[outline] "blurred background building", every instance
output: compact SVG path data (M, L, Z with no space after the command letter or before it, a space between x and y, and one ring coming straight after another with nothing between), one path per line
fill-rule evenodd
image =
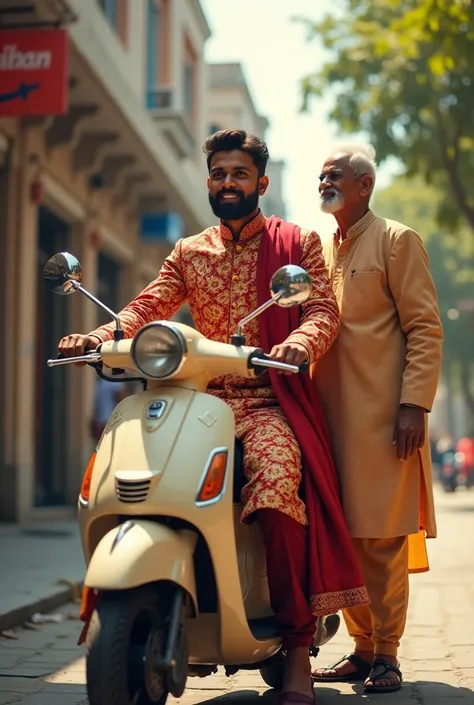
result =
M223 127L240 127L264 135L268 122L256 113L240 65L207 66L203 51L211 32L199 0L0 0L0 77L17 78L19 93L8 89L5 78L0 83L0 321L4 340L0 354L0 521L27 521L41 515L58 516L75 503L82 474L91 449L90 423L96 377L90 369L46 368L46 359L54 356L59 338L71 331L87 331L106 320L99 310L82 297L60 298L45 290L42 269L53 253L69 249L80 259L84 272L84 285L117 311L154 278L177 239L197 233L213 223L205 186L206 167L200 146L211 130ZM66 33L67 50L61 55L65 112L52 105L60 98L51 95L52 108L28 112L26 95L33 91L40 72L29 68L48 68L50 49L42 45L40 56L36 38L46 41L49 32L54 59L59 25ZM263 207L265 212L286 213L281 194L282 162L271 162L270 175L275 181Z

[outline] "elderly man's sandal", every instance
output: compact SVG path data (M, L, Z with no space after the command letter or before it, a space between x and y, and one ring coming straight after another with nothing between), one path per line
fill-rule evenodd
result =
M334 669L345 661L349 661L354 666L356 670L344 675L327 676L321 675L311 675L313 682L323 683L326 682L334 683L341 682L353 682L364 681L369 676L372 667L371 664L358 656L354 654L350 654L342 657L338 662L331 666L320 670L327 671L335 670Z
M384 680L389 673L394 673L400 680L400 682L395 684L385 686L381 685L368 685L364 686L364 694L375 693L386 693L395 692L401 689L403 680L402 674L399 668L383 658L378 658L374 660L368 678L372 681L379 681ZM381 673L375 674L375 670L380 667L385 668Z

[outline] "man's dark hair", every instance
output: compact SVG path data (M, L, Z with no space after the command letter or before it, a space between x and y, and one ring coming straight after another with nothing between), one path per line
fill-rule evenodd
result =
M226 129L215 132L207 138L203 146L203 151L207 158L207 166L210 171L212 157L219 152L226 152L234 150L240 150L249 154L257 168L259 177L265 176L266 167L269 157L269 153L268 148L265 142L256 136L248 133L242 130L232 129Z

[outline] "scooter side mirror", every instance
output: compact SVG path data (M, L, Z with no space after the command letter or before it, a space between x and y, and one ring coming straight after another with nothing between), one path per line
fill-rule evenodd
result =
M271 280L270 289L273 302L282 307L290 307L299 305L308 299L312 290L312 280L310 275L301 267L294 265L286 265L276 271Z
M83 275L81 266L77 258L67 252L62 252L55 255L49 259L44 268L44 278L49 289L54 293L60 295L68 295L75 292L76 288L74 282L79 285L82 283Z
M47 286L53 293L61 295L68 295L78 290L90 300L97 305L115 321L116 327L114 334L114 341L122 340L124 336L118 315L85 289L82 285L82 281L83 275L81 265L75 256L67 252L63 252L55 255L49 259L44 268L44 276Z
M271 280L270 286L271 298L239 322L236 333L232 336L231 341L232 345L240 346L245 345L245 337L242 332L244 326L273 305L276 304L282 307L290 307L299 305L308 299L312 290L312 280L310 275L301 267L294 265L286 265L275 272Z

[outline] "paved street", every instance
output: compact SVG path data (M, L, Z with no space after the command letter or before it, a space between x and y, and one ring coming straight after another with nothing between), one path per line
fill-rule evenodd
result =
M412 578L412 597L409 624L401 657L406 683L401 693L383 696L361 697L360 688L335 684L316 690L316 701L321 705L332 705L339 695L351 695L353 704L387 701L396 705L447 705L451 702L474 703L474 589L472 581L474 573L474 494L460 491L454 495L437 494L440 538L430 544L432 572ZM78 619L68 619L60 624L44 624L36 630L24 629L18 632L18 639L0 639L0 705L19 702L23 705L87 705L82 650L74 645L80 628ZM234 705L249 705L262 695L269 702L274 702L275 694L266 689L258 674L244 673L228 679L221 674L201 680L188 680L188 688L181 701L187 705L212 701ZM324 650L319 661L325 665L349 650L350 644L342 628L341 635ZM70 617L77 616L78 605L67 605L60 612Z

